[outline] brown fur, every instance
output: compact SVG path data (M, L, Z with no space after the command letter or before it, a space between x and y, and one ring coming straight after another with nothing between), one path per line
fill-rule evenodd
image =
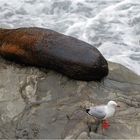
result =
M90 81L91 80L100 80L108 74L108 66L107 62L97 49L88 44L75 38L64 35L51 30L41 28L37 28L35 27L34 28L30 28L8 29L0 29L0 55L6 59L22 64L24 64L38 67L42 67L55 70L56 71L64 74L74 79Z

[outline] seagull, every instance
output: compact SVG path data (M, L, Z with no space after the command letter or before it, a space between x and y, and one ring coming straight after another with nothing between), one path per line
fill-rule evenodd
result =
M86 109L86 112L90 115L94 117L100 122L102 122L102 133L105 131L103 130L109 128L109 126L110 126L108 121L106 120L111 117L115 114L116 107L121 107L114 101L110 101L106 104L108 105L103 105L92 107L91 107L88 109Z

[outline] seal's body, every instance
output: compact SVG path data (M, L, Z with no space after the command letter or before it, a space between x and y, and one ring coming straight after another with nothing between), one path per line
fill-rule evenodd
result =
M108 66L107 62L98 50L94 47L84 42L72 37L64 35L60 33L47 29L39 28L35 27L31 27L29 28L7 29L0 29L0 56L4 57L5 59L13 61L17 63L33 66L39 67L43 67L48 69L52 69L74 79L80 80L84 80L88 81L93 80L100 80L108 74Z

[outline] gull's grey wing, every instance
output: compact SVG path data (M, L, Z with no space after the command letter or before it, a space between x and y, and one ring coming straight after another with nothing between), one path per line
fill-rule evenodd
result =
M105 106L98 106L96 107L91 107L88 113L93 116L99 119L103 119L106 115L105 110Z

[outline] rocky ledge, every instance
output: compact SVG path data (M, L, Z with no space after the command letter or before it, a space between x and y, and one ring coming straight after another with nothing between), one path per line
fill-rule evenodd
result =
M13 64L4 60L0 59L0 138L33 138L39 139L48 138L81 139L94 139L101 138L99 139L109 138L140 138L140 76L137 75L123 66L119 64L109 62L110 74L101 83L93 82L87 82L72 80L57 73L51 71L47 71L43 69L39 70L35 68L31 67L26 67ZM100 128L97 133L93 133L96 126L94 118L85 113L85 108L90 106L108 102L110 100L115 100L120 103L121 107L117 112L114 117L110 119L111 125L109 129L105 131L105 136L102 136Z

